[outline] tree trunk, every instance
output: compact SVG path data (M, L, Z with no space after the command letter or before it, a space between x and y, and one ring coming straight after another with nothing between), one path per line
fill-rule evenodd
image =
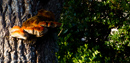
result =
M57 22L60 16L60 12L62 9L63 4L63 0L60 1L60 0L27 0L0 0L0 63L33 63L57 63L58 61L56 57L55 56L55 52L59 51L58 50L58 47L56 42L57 38L57 33L55 32L49 32L44 36L41 38L37 38L39 39L35 42L38 44L34 45L25 44L29 41L27 41L20 39L10 37L10 29L14 26L19 25L17 26L21 26L23 22L27 20L29 18L37 14L37 11L43 8L44 9L51 11L55 14L55 18ZM55 30L50 30L53 31ZM26 43L24 43L25 41Z

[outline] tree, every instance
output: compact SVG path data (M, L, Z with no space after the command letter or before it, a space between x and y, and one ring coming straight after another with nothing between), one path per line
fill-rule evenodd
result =
M10 29L14 26L16 25L21 26L23 22L27 20L29 18L37 14L37 11L43 8L44 9L51 11L55 14L55 19L57 22L60 16L60 13L62 9L63 4L63 0L62 1L56 0L24 0L0 0L0 62L10 62L14 63L14 62L37 63L35 62L40 63L57 63L58 61L56 57L55 56L55 52L59 51L58 50L58 47L56 42L57 38L57 33L55 32L50 32L41 38L37 39L36 43L37 43L36 45L32 45L26 44L28 41L20 39L15 38L11 38L10 35ZM52 29L51 31L53 31ZM25 41L26 43L24 43Z

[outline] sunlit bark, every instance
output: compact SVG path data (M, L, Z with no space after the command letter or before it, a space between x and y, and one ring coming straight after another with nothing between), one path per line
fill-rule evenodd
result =
M63 0L62 1L56 0L24 0L0 0L0 63L2 62L7 63L7 62L10 63L20 62L25 63L57 63L58 61L56 57L55 56L55 52L59 51L58 50L58 47L56 42L57 38L57 36L56 32L48 32L48 34L47 35L43 37L38 39L36 45L29 45L24 42L29 42L27 41L10 37L10 29L14 26L19 25L17 26L21 26L23 22L27 20L29 18L35 15L36 15L38 10L43 8L47 10L51 11L55 14L55 18L57 22L58 21L62 7L63 3Z

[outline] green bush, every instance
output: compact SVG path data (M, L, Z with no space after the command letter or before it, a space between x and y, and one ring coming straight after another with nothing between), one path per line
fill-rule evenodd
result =
M104 0L100 2L96 1L80 0L66 0L64 4L64 8L62 13L61 16L60 22L63 24L61 28L60 27L61 32L59 36L58 42L59 48L59 52L56 53L57 58L58 56L59 63L75 63L90 62L94 62L98 63L99 62L103 63L120 62L129 62L130 56L129 58L130 52L128 51L130 47L129 37L130 37L129 33L130 29L129 24L130 26L129 17L129 13L130 15L129 8L130 5L129 5L128 1L122 0ZM112 35L110 33L112 28L113 28L116 27L118 28L118 32ZM85 40L80 40L83 39Z
M130 31L130 27L127 23L127 25L125 25L118 29L118 31L112 35L109 35L108 38L110 40L105 42L108 47L114 49L115 53L116 53L115 56L116 56L115 59L117 61L123 62L121 61L126 62L126 61L129 62L130 60L129 52L130 53L129 51L128 51L130 47L130 36L129 29Z
M76 52L75 57L72 58L72 60L74 63L78 63L79 61L79 63L86 62L101 62L96 60L100 59L98 58L102 56L98 53L101 53L99 51L94 49L94 47L91 51L91 49L88 49L88 45L86 44L83 45L85 46L79 46L81 47L77 49L77 54Z

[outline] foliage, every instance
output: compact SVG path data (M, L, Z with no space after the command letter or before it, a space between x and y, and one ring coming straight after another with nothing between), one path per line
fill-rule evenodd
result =
M62 13L61 16L60 22L62 22L63 26L59 29L62 30L59 36L59 40L58 42L59 48L59 52L56 53L57 58L58 56L59 63L75 63L80 62L78 63L87 62L104 62L108 63L115 62L129 62L130 56L129 58L130 53L128 50L130 47L130 38L129 31L130 29L129 24L130 26L129 19L129 13L130 15L129 9L129 5L128 1L124 0L104 0L100 2L98 1L79 0L66 0L64 4L64 8ZM118 28L118 32L112 35L110 34L111 28L113 28L116 27Z
M113 49L118 50L124 51L125 47L123 46L127 46L130 47L130 32L129 34L130 26L129 25L125 25L123 26L120 28L119 28L117 32L112 35L109 35L108 39L109 37L109 41L106 41L106 45L109 46L111 46Z
M86 62L101 62L99 61L94 61L99 58L96 57L100 57L102 56L97 54L101 53L97 50L94 50L94 48L91 50L90 48L89 50L87 44L83 45L85 46L79 46L81 47L77 49L77 54L76 52L75 57L72 58L72 60L74 63L81 62L79 63Z

